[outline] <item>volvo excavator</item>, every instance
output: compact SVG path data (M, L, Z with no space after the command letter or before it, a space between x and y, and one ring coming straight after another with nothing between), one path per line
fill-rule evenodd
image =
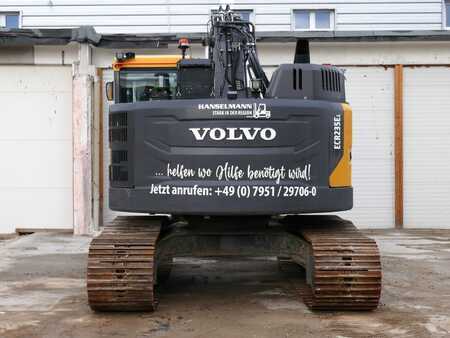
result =
M311 310L372 310L378 307L382 278L379 252L375 242L361 233L351 222L326 213L352 209L353 191L351 180L352 112L345 98L345 80L343 72L334 66L310 64L308 41L298 40L294 63L279 65L269 81L258 59L254 26L227 7L212 12L205 44L208 48L208 58L188 58L189 40L180 39L181 55L159 56L137 56L132 53L119 53L113 65L115 79L107 88L114 100L109 112L109 137L111 153L109 201L111 210L140 213L148 216L120 216L104 226L102 232L90 243L87 271L87 288L89 304L94 311L154 311L158 303L158 288L168 277L174 257L202 257L273 256L304 268L306 278L299 294Z

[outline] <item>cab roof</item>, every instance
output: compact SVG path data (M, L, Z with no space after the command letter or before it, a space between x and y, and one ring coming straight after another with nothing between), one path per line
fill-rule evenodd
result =
M182 58L181 55L136 55L135 57L120 61L115 61L112 65L114 71L118 71L124 68L176 68L178 61Z

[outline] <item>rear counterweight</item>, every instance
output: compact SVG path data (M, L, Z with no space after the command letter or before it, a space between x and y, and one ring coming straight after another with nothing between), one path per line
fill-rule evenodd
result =
M273 215L287 213L322 212L344 210L352 208L352 189L351 185L330 188L330 176L344 157L344 107L339 103L315 100L275 99L246 99L230 100L209 99L205 100L184 100L156 101L128 104L117 104L111 107L110 120L119 122L110 127L112 158L111 173L110 206L113 210L157 213L218 215L251 214ZM342 135L342 140L336 140L336 117L342 118L338 135Z

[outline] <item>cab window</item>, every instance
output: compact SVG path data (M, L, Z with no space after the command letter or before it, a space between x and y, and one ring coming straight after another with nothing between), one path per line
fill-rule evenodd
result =
M121 103L128 103L146 101L171 99L175 97L176 83L176 69L127 69L121 69L119 76L119 94Z

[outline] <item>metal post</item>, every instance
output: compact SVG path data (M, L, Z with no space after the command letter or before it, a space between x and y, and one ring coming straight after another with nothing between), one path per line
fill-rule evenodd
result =
M397 64L394 70L394 85L395 90L394 94L395 100L395 173L395 228L399 229L403 229L403 211L404 213L403 204L403 65Z

